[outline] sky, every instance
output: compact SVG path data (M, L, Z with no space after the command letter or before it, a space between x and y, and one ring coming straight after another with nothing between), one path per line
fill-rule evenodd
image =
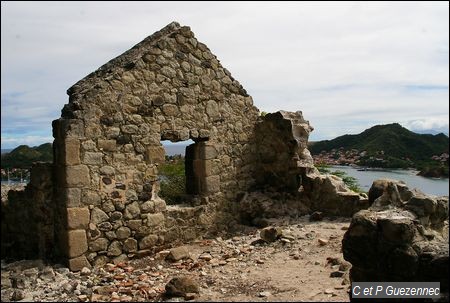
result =
M33 146L52 141L51 121L60 117L62 106L68 102L67 89L79 80L172 21L190 26L197 39L206 44L253 98L255 104L261 111L272 112L279 110L300 111L315 129L310 136L311 141L330 139L345 134L356 134L374 125L397 122L415 132L449 132L449 2L443 2L216 2L15 2L1 1L1 148L13 148L21 144Z

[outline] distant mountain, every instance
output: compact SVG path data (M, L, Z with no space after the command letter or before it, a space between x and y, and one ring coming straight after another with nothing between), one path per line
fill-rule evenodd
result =
M314 156L324 151L329 152L334 149L342 148L346 150L354 149L367 152L367 157L380 157L385 159L385 163L387 167L399 167L408 165L406 161L414 163L417 168L430 161L430 158L435 155L440 155L449 151L449 137L442 133L436 135L426 134L418 134L410 131L397 123L383 125L378 125L370 128L357 135L344 135L331 140L327 140L315 142L310 145L309 149ZM363 162L362 164L368 164Z
M33 162L38 161L49 162L53 162L53 156L52 143L46 143L36 147L30 147L26 145L21 145L14 149L2 149L1 160L1 168L29 168ZM178 154L184 155L187 144L169 144L164 146L167 155L172 156Z
M436 135L442 133L446 135L447 136L449 136L448 131L448 129L438 130L430 129L432 130L414 130L415 133L422 134L429 134Z
M30 147L26 145L21 145L14 149L8 153L1 153L1 168L29 168L33 162L37 161L48 162L53 162L53 156L52 143L47 143L34 147Z

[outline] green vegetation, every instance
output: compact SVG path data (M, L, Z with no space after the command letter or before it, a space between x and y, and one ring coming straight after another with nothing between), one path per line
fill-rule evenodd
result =
M434 166L432 167L428 166L423 167L419 173L419 175L426 177L439 178L444 177L448 178L449 176L449 170L448 166L440 165L442 166Z
M322 174L329 174L330 172L330 166L326 164L322 163L316 163L315 166L319 171Z
M432 156L449 152L449 137L441 133L437 135L423 134L418 134L410 131L397 123L380 125L372 127L357 135L346 135L338 137L332 140L328 140L315 142L308 147L313 155L317 155L322 151L328 152L332 150L342 148L346 150L354 149L360 151L367 151L366 155L359 160L359 165L374 167L399 168L403 168L414 167L420 170L427 167L432 168L442 165L436 161L431 160ZM447 172L448 170L448 161L447 163Z
M354 191L360 193L364 191L359 187L359 185L357 179L348 175L343 171L339 170L337 170L330 173L334 175L340 177L347 186L350 189Z
M161 177L160 186L160 190L159 195L165 200L167 204L178 204L182 203L186 195L186 186L185 167L184 158L178 155L173 157L166 157L166 162L162 165L158 167L159 174Z
M53 154L52 143L46 143L36 147L30 147L26 145L21 145L16 148L10 152L1 155L1 168L20 168L24 169L26 168L30 168L33 162L39 161L46 162L53 162Z
M263 110L260 114L261 117L263 117L267 115L268 113L264 111Z
M320 164L316 165L316 167L322 175L323 174L331 174L337 176L341 178L348 188L355 192L359 193L363 193L364 191L358 186L360 186L356 178L349 176L348 174L341 170L331 171L329 166L325 164Z

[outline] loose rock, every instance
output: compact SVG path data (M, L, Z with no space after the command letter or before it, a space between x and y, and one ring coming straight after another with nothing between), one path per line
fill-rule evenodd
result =
M188 248L185 246L179 246L181 247L172 248L166 258L166 260L173 261L178 261L190 257L190 254Z
M309 220L312 221L322 221L323 219L323 213L319 211L314 211L316 212L313 212L310 216Z
M167 296L172 297L184 297L189 293L199 293L199 284L190 278L185 276L183 277L175 277L170 280L166 285L165 287L166 293Z
M276 227L266 227L260 231L260 238L266 242L269 243L276 241L280 236L281 238L282 233L281 229Z
M328 244L328 240L319 238L318 241L321 246L325 246L324 245Z

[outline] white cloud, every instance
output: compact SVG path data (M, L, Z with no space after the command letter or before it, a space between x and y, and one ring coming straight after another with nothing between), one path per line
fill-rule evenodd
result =
M449 123L448 117L442 116L441 117L437 116L433 117L415 120L406 121L403 123L405 127L409 128L411 130L423 131L426 130L446 130L446 131L448 135Z
M253 97L256 106L265 111L286 110L301 110L314 127L313 139L329 138L346 133L363 130L375 124L417 120L448 119L449 51L449 17L448 2L384 2L380 3L340 2L276 2L48 2L2 2L1 21L2 129L27 131L36 129L51 134L51 121L59 116L61 107L67 102L66 90L77 81L172 21L191 26L198 39L208 45L225 66Z

